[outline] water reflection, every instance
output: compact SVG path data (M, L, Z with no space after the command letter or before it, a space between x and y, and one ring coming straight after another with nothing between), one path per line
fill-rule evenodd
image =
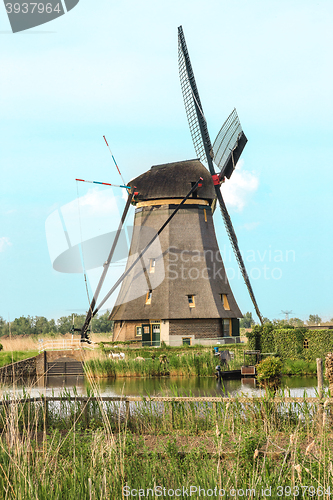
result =
M209 377L198 378L194 377L187 378L183 377L159 378L132 378L106 379L95 380L91 385L84 376L75 376L66 375L62 376L50 376L22 382L17 384L3 384L0 388L0 397L4 394L12 394L21 395L27 392L32 398L40 395L57 396L65 390L71 394L86 395L92 392L98 393L102 396L117 396L121 395L130 396L174 396L178 395L198 397L203 396L234 396L243 394L250 397L263 395L264 391L256 386L256 380L252 378L246 378L238 380L226 380L219 383L215 378ZM316 377L282 377L282 388L288 388L292 397L302 397L305 391L309 397L316 396Z

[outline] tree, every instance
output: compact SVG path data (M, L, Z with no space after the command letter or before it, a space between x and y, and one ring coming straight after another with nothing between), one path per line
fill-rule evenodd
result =
M269 318L265 317L262 318L263 324L266 324L271 323L271 319L270 321Z
M4 336L8 334L8 325L6 321L0 316L0 336Z
M253 319L252 314L251 312L247 312L241 320L240 318L240 328L251 328L255 323L255 321Z
M92 320L92 330L97 333L111 333L113 330L113 324L114 322L109 320L110 312L106 311L103 315L96 317Z
M33 324L34 322L33 328L35 336L36 335L44 335L49 333L50 331L50 324L46 317L41 317L35 316Z
M72 317L70 316L66 316L68 317L62 317L57 320L57 331L62 334L64 335L70 331L72 327Z
M310 325L312 324L318 325L322 321L320 317L318 317L320 316L316 314L314 315L309 315L309 318L307 322L309 326Z
M297 318L292 318L289 320L289 324L296 327L300 327L304 326L304 323L301 319Z
M33 330L33 320L30 316L26 317L22 316L19 318L15 318L13 322L12 321L10 326L11 330L11 334L14 335L31 335L34 333Z

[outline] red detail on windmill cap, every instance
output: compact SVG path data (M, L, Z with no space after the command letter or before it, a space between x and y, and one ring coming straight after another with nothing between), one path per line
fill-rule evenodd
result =
M216 185L220 185L220 179L218 174L215 174L213 175L212 176L213 183L216 187Z

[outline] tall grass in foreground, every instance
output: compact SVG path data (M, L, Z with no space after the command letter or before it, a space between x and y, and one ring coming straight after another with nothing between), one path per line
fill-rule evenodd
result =
M157 403L152 400L131 405L129 413L123 403L106 403L101 400L85 402L70 400L69 395L64 393L61 404L47 407L44 403L3 404L0 421L1 434L0 447L0 489L4 499L48 499L123 499L123 487L145 489L161 486L167 489L196 486L207 490L217 488L229 492L232 488L253 490L245 498L256 498L260 489L272 487L271 498L287 498L289 494L277 496L277 486L293 491L291 498L303 498L304 487L315 487L314 497L330 498L320 493L333 488L332 450L333 438L330 406L326 403L274 403L273 397L212 403L175 402ZM163 498L172 498L167 493ZM200 498L193 493L192 498Z

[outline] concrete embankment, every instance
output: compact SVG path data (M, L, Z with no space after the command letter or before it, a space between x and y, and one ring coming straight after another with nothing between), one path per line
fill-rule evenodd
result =
M81 351L71 349L73 350L59 351L44 351L38 355L27 359L10 364L0 368L0 381L4 381L6 379L11 379L15 378L16 380L28 377L41 376L48 374L52 375L69 374L83 374L83 355Z

